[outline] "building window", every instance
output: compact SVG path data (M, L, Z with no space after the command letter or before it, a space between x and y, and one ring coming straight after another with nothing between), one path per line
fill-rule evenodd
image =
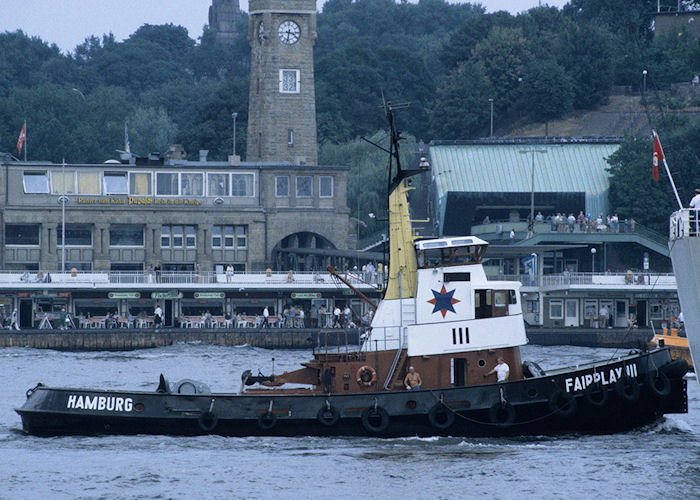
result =
M231 180L232 196L237 197L250 197L254 196L254 182L255 178L254 174L245 174L233 173Z
M161 226L161 248L169 248L171 244L171 226L166 225L162 225L164 226Z
M191 225L184 226L180 225L163 225L161 228L161 248L183 248L183 244L187 248L196 248L196 235L195 226Z
M179 195L179 177L177 173L156 173L156 194L160 196L175 196Z
M247 244L247 226L218 225L213 227L212 236L212 248L246 248Z
M288 147L293 147L294 145L294 133L293 129L288 129L288 135L287 137Z
M88 224L66 224L65 227L66 241L65 246L84 246L88 247L92 246L92 226ZM63 238L62 227L59 225L57 229L57 245L59 246L63 245Z
M292 94L300 92L300 70L286 69L281 69L279 72L279 89L280 93Z
M276 176L275 179L275 197L289 197L289 176Z
M143 196L152 194L152 182L151 184L152 174L149 172L132 172L129 174L130 186L129 194Z
M549 319L563 319L563 301L560 299L554 299L549 301Z
M52 194L75 194L75 171L53 171L51 175L52 179Z
M128 224L116 224L111 226L109 230L110 240L110 246L121 246L140 247L144 246L144 229L142 225Z
M203 174L199 173L180 173L181 192L183 196L203 196Z
M301 198L311 197L313 194L312 184L313 186L312 177L310 176L297 176L295 180L296 184L296 197Z
M185 228L185 244L187 248L196 248L196 239L195 226L187 225Z
M208 195L220 197L229 195L229 174L209 173L208 176Z
M234 226L227 225L229 226L223 226L224 238L224 248L234 248Z
M39 238L40 226L37 224L6 224L5 229L5 244L8 245L35 246L39 246Z
M43 171L25 171L23 175L24 193L34 193L49 194L49 186L47 172Z
M78 194L91 195L101 195L99 172L78 172L77 179L78 177Z
M236 244L237 248L246 248L247 244L247 226L236 226Z
M128 194L127 172L105 172L103 177L104 185L104 193L107 195Z
M319 176L319 197L324 198L332 198L334 194L334 190L333 177L331 176Z

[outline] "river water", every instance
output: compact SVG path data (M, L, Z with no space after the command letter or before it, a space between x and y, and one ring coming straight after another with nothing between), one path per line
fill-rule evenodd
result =
M208 383L213 391L238 391L241 372L248 368L269 373L275 356L275 372L293 369L310 355L305 351L272 351L261 349L190 344L130 352L67 353L23 348L0 349L0 498L14 499L31 498L197 498L354 499L365 497L418 499L487 497L492 498L700 498L700 387L696 380L689 380L689 414L668 416L664 421L639 430L611 436L530 437L513 439L409 438L383 440L370 438L249 438L141 436L72 437L38 438L21 434L21 420L12 408L23 405L25 391L40 381L48 385L82 387L149 390L155 388L162 371L170 381L191 377ZM522 358L537 361L544 369L610 357L616 351L609 349L526 346Z

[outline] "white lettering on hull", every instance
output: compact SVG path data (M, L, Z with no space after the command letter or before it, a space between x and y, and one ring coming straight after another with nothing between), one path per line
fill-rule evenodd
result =
M72 394L68 396L67 409L79 409L101 411L131 412L133 409L133 402L132 398L128 398L113 396L95 396L93 397Z
M592 384L597 384L606 385L615 384L623 375L623 369L626 376L636 378L638 374L636 363L627 365L603 370L585 374L565 379L565 386L566 392L578 392L584 390Z

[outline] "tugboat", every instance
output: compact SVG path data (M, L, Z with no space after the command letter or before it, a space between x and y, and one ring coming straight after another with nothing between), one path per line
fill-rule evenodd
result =
M370 435L380 437L449 435L454 436L548 435L575 433L603 434L624 431L656 421L667 413L687 413L686 374L688 367L684 360L672 360L667 348L632 352L620 357L544 372L535 362L521 361L520 346L527 344L518 282L488 280L481 265L489 243L473 236L416 240L411 229L407 196L411 176L426 171L427 161L414 169L402 169L398 153L400 134L395 128L392 106L384 105L390 127L389 197L390 271L383 300L376 307L370 330L359 348L328 349L321 340L313 351L313 358L296 371L266 376L243 372L240 393L212 393L205 384L187 379L170 385L162 374L155 391L135 392L46 387L42 383L27 391L27 401L17 410L27 433L38 435L86 434L144 434L249 436L256 435L297 436Z

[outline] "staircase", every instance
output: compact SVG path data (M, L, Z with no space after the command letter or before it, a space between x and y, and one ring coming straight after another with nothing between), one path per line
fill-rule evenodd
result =
M407 357L407 349L402 348L398 350L388 376L383 386L385 390L392 390L397 374L401 373L401 369L402 369L406 361Z

